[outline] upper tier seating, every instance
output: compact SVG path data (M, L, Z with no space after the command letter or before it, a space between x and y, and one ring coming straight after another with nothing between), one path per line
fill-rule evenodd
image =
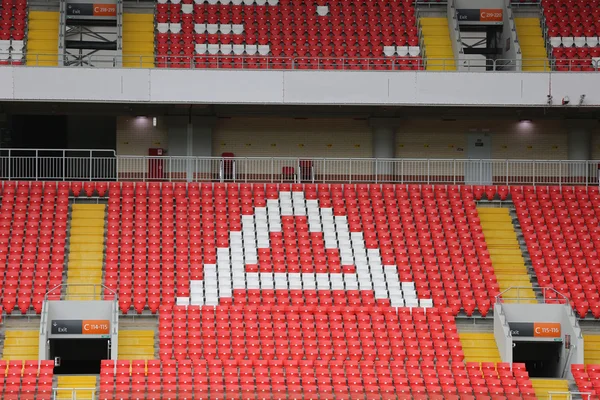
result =
M553 56L556 60L556 69L560 71L593 71L600 67L600 48L599 44L600 28L600 1L596 0L542 0L542 2L549 40Z
M5 312L11 313L16 306L24 314L32 305L36 312L40 314L45 294L48 290L62 283L68 212L69 190L69 183L43 182L23 182L5 181L1 187L0 232L0 269L2 276L2 305Z
M297 305L330 305L333 298L347 292L351 302L366 306L377 304L397 306L450 307L455 315L462 309L470 316L476 308L485 316L499 289L478 219L472 188L455 186L351 184L244 184L111 182L109 194L105 285L118 292L121 311L127 312L133 307L138 314L147 307L156 313L161 304L171 307L175 304L214 305L229 303L240 297L272 303L283 301Z
M19 361L8 361L0 360L0 398L7 400L49 400L53 398L52 393L52 383L54 362L49 360Z
M157 67L195 68L210 68L343 69L408 70L423 69L413 0L369 0L363 3L347 0L319 0L316 4L302 0L235 0L231 2L182 0L159 0L156 9L156 43Z
M0 65L21 65L24 61L24 53L23 55L27 13L27 0L2 0L0 3Z
M540 287L552 287L569 298L573 307L582 318L590 312L596 318L600 318L600 295L598 289L600 285L600 262L597 255L600 250L600 194L597 186L560 187L556 186L519 187L511 187L511 192L523 233ZM548 296L556 297L553 292L546 292Z

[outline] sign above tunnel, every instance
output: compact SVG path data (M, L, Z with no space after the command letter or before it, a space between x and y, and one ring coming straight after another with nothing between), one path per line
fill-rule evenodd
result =
M51 334L56 335L106 335L110 333L110 324L109 320L51 320Z
M509 325L512 337L525 337L548 338L561 338L561 323L526 322L510 322Z
M112 2L109 0L104 0L100 3L92 1L81 0L77 0L72 2L68 2L66 13L68 19L93 19L97 18L108 19L116 19L117 15L117 8L116 1Z
M459 25L498 25L503 23L503 9L456 9L458 21Z

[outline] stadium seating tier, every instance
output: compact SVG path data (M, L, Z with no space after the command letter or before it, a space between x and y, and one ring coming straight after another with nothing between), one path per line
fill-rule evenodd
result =
M479 221L471 187L408 185L227 184L112 182L109 191L105 285L118 292L121 311L128 313L132 307L138 314L148 307L156 314L161 304L171 306L175 304L216 305L234 301L239 296L272 304L283 301L297 305L328 305L337 294L358 293L350 301L357 305L428 306L451 307L456 315L462 308L469 316L477 309L485 316L499 290Z
M560 71L597 71L600 60L600 47L599 43L600 29L600 3L596 0L542 0L542 4L547 32L556 69Z
M19 65L23 64L23 55L26 31L27 15L27 0L2 0L0 3L0 65Z
M413 0L393 1L369 1L365 3L357 3L348 0L311 3L303 1L273 0L218 2L194 2L190 0L160 0L156 7L156 67L195 68L351 69L398 70L424 69L421 57Z

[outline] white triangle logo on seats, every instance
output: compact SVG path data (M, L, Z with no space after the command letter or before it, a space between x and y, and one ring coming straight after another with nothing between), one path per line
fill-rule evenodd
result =
M221 298L232 298L236 290L359 290L373 291L375 300L389 299L392 307L433 307L432 299L418 299L414 282L400 282L397 265L382 265L381 250L366 248L363 232L350 232L347 216L334 216L332 208L321 208L317 200L308 200L304 198L304 192L279 192L279 199L267 200L267 207L254 207L254 215L242 215L242 232L230 232L230 247L217 248L217 264L204 264L204 280L192 280L190 284L190 297L177 298L177 305L218 305ZM288 271L283 260L283 271L279 268L261 272L257 269L261 252L269 253L272 248L271 233L283 232L282 217L306 217L308 221L308 233L322 233L325 250L331 250L339 255L342 272L332 272L327 264L321 266L320 272Z

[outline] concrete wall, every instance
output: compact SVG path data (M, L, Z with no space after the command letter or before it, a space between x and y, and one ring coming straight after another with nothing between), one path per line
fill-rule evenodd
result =
M515 22L513 16L513 11L510 0L504 0L502 6L504 10L502 33L500 44L501 42L502 53L501 58L505 60L511 60L521 58L521 53L516 31ZM520 63L514 63L505 69L513 71L516 70L518 64L518 70L520 70Z
M237 156L270 156L327 157L372 157L372 134L367 120L359 120L348 118L312 118L308 119L249 117L218 118L212 138L212 151L214 155L219 155L225 152L232 152Z
M148 148L167 148L169 144L168 141L168 126L165 118L157 117L157 126L153 128L152 117L141 116L133 117L118 117L117 120L116 146L117 154L138 155L148 155Z
M586 93L585 106L600 105L600 92L592 89L600 86L600 73L507 73L395 71L259 71L135 69L24 67L1 67L0 72L0 100L43 101L50 100L92 102L104 101L123 102L136 102L224 104L300 104L367 105L378 104L409 105L546 106L548 94L553 96L557 105L564 96L576 99ZM568 107L577 108L575 101Z
M575 346L572 352L570 360L568 360L570 364L580 364L584 362L584 340L580 329L572 309L568 306L557 304L502 304L502 312L505 316L508 323L513 322L556 322L561 324L561 335L564 342L565 335L571 335L571 343ZM502 341L500 333L496 333L496 325L501 322L496 316L494 320L495 328L495 335L499 349L501 345L505 352L501 354L503 362L512 362L512 340L517 340L512 338L510 345L506 340ZM563 345L560 359L559 370L563 370L567 361L567 352ZM567 376L571 378L570 367L566 367ZM497 304L494 309L495 314L500 312Z
M496 8L503 8L503 0L455 0L455 4L458 9L475 9Z
M149 147L168 148L168 156L218 156L227 151L241 157L268 157L272 156L366 158L373 156L372 130L367 119L340 118L313 118L303 119L266 116L262 117L237 117L217 118L193 117L193 127L191 149L187 137L188 117L157 117L157 127L152 127L152 117L117 117L116 142L118 155L146 155ZM426 158L459 159L467 158L467 137L471 132L488 133L492 136L492 159L508 159L567 160L569 155L567 130L561 121L545 121L521 122L514 120L474 120L466 121L420 120L404 120L397 127L394 153L396 158ZM591 159L600 159L600 129L598 125L592 133Z
M82 115L69 115L67 118L67 140L69 148L80 149L116 149L116 117L112 116Z
M507 325L506 316L503 314L501 305L495 303L494 308L494 335L495 339L501 358L503 362L512 362L512 339L510 336L510 330Z
M52 335L51 330L52 320L110 320L110 327L111 345L114 350L111 355L115 360L117 357L118 341L118 322L116 302L108 301L46 301L44 305L44 311L47 315L42 319L40 328L39 355L40 359L48 359L47 339L54 337L63 339L74 338L97 338L102 336L94 335Z

